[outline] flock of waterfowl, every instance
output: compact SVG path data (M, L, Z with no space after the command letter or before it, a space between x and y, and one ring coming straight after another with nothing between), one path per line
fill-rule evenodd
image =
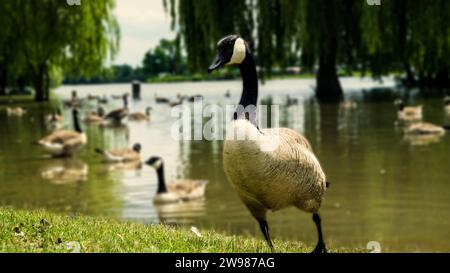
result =
M398 120L397 124L401 126L404 132L406 140L410 141L411 144L416 145L423 145L439 141L439 140L450 128L448 125L441 126L428 122L423 121L423 105L411 106L406 106L404 102L400 99L396 99L394 103L398 108L397 115ZM448 96L444 98L444 110L449 117L450 115L450 99Z
M73 121L73 130L61 129L64 122L64 117L59 108L54 112L44 117L48 129L52 131L50 134L35 142L47 154L54 158L62 158L71 157L89 141L80 121L87 124L111 128L122 125L125 119L135 122L150 122L152 107L147 107L144 112L130 112L128 104L128 94L110 96L112 100L123 100L123 106L106 112L103 105L108 105L109 99L105 96L101 97L90 95L84 98L78 98L77 91L73 90L70 99L62 101L62 105L70 110ZM204 196L206 183L202 180L191 180L187 179L172 181L166 185L162 159L154 156L145 162L154 167L158 177L157 193L154 198L154 202L159 204L183 202L201 198ZM141 163L141 145L137 143L130 148L125 147L116 149L104 150L96 147L95 152L102 158L102 162L112 165L110 170L120 169L113 166L117 164L128 163L132 166L140 167ZM64 169L64 165L48 169L42 172L41 176L46 179L61 181L67 181L71 177L85 177L87 173L86 166L82 164L74 168ZM24 115L28 112L19 106L14 108L7 108L7 115L11 117L19 117ZM87 111L81 113L86 101L97 101L97 111L93 112ZM189 97L178 95L179 101L187 100L202 99L201 95ZM166 103L171 106L176 105L168 100L157 97L155 103ZM158 158L157 162L152 160Z
M275 211L292 206L313 214L312 219L317 229L318 241L313 253L327 253L319 212L323 197L329 185L324 171L309 142L304 136L289 128L261 129L257 126L255 113L238 106L227 133L245 135L243 139L228 138L224 141L223 154L223 165L226 176L251 214L258 222L265 239L270 248L274 249L270 236L266 215L268 210ZM239 105L244 106L257 105L258 93L258 81L255 63L251 52L246 42L238 36L230 35L220 40L217 45L217 56L207 71L211 72L226 65L236 65L240 68L243 84L243 90ZM153 156L144 162L155 169L158 177L157 193L154 199L154 203L165 203L187 201L204 196L206 181L195 181L189 180L166 183L163 158ZM66 106L72 108L74 130L58 130L37 142L52 156L69 156L82 147L88 140L79 123L79 109L83 105L74 92L71 100L64 102ZM398 107L398 120L411 122L405 129L406 134L444 134L444 127L421 122L423 108L406 106L401 100L394 102ZM99 124L112 123L119 123L126 118L145 121L150 120L151 108L147 108L145 113L129 113L127 95L112 98L123 100L123 107L106 113L100 106L97 112L86 115L85 121ZM105 162L113 163L135 161L140 161L141 146L137 143L130 149L126 148L107 151L100 149L95 149ZM175 101L155 95L155 102L174 106L186 101L202 99L201 95L186 97L179 95ZM341 106L347 109L353 109L357 107L356 103L346 100ZM450 113L450 98L445 98L445 109ZM288 97L288 106L297 103L296 99ZM57 114L48 117L51 122L58 122ZM226 92L225 97L230 97L230 93ZM97 97L87 97L100 101ZM107 98L102 98L104 104Z

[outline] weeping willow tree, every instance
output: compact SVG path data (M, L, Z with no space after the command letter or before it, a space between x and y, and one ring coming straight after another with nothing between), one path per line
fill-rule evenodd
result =
M421 0L417 1L405 0L383 1L383 8L374 9L368 6L363 9L363 44L366 48L363 52L367 53L363 58L365 68L371 71L377 76L393 71L403 71L406 76L404 83L424 87L449 87L450 60L448 57L450 53L450 10L450 2L443 0Z
M66 1L52 0L17 0L15 1L3 1L0 5L2 20L6 22L2 31L9 34L9 39L14 41L13 46L22 58L18 59L7 59L10 65L19 67L17 74L27 75L35 91L35 100L40 101L45 101L49 99L49 91L52 80L56 73L68 72L85 76L89 76L101 69L108 58L113 57L117 50L119 37L119 27L112 12L114 7L114 0L98 1L84 1L79 5L69 6ZM3 48L1 54L6 57L8 52Z
M238 33L251 43L263 75L269 75L274 67L282 68L291 65L292 56L300 57L302 68L316 73L316 95L320 101L339 101L342 97L342 89L337 74L338 69L349 73L356 71L370 72L375 78L391 72L399 72L406 75L406 82L423 85L448 85L450 59L445 57L449 52L449 30L450 2L445 0L400 0L382 1L381 6L369 5L365 0L243 0L213 1L191 0L164 0L164 4L171 15L173 27L181 37L187 50L190 68L194 70L204 70L213 54L214 46L218 39L230 33Z
M301 1L291 0L250 0L242 1L238 0L226 1L176 0L164 0L164 4L171 15L173 20L173 26L183 38L189 58L190 68L198 70L204 69L213 54L214 46L218 39L225 35L232 33L237 33L250 42L252 48L256 50L255 54L263 76L271 74L272 68L276 67L283 68L292 64L290 60L301 58L304 68L314 70L318 65L316 95L322 101L335 101L342 98L342 90L336 72L336 63L338 59L353 68L356 58L355 47L361 40L358 34L359 16L361 9L361 1L357 0L342 1L338 0L305 0Z

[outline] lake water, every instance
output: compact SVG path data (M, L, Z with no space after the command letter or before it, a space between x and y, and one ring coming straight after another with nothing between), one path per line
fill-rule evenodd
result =
M90 141L73 159L47 159L39 148L30 143L48 134L42 118L51 110L50 105L22 104L30 111L25 117L8 119L4 106L0 106L0 205L21 208L43 208L60 213L102 216L147 223L164 222L220 231L229 234L262 237L258 226L226 180L222 166L222 141L179 141L172 138L170 131L175 120L168 105L155 104L154 93L175 100L177 93L186 95L203 94L206 104L236 104L240 99L241 81L162 84L142 84L142 100L130 100L131 111L144 111L147 105L153 108L151 121L147 123L126 122L122 128L104 128L93 125L83 125ZM320 105L315 102L312 91L314 80L284 80L270 81L261 87L260 100L272 96L274 104L280 104L280 125L298 130L309 139L332 185L326 194L321 211L325 238L329 247L354 247L365 248L369 241L379 241L382 251L450 251L450 136L430 140L405 138L400 127L396 125L396 110L392 102L397 97L406 97L404 90L396 89L392 80L388 79L381 83L365 79L343 78L342 83L347 95L359 104L354 110L343 109L336 105ZM137 169L119 169L103 164L93 149L97 147L104 148L127 147L137 142L142 143L142 160L154 154L164 158L167 180L179 178L209 179L205 200L167 206L153 206L152 199L156 190L156 172L147 166ZM268 217L273 238L304 241L313 247L316 241L316 231L310 214L291 208L274 213L269 212ZM426 99L413 91L407 96L409 104L424 104L424 120L438 124L448 123L450 118L445 115L441 96ZM57 97L68 98L71 90L75 88L81 97L91 94L119 94L132 91L129 84L64 86L56 90ZM63 110L67 128L72 128L70 110ZM298 104L285 106L286 95L299 100ZM121 100L111 100L106 109L121 107ZM91 111L97 106L92 102L83 112ZM57 178L51 173L56 170L63 170ZM231 98L225 98L226 89L231 91Z

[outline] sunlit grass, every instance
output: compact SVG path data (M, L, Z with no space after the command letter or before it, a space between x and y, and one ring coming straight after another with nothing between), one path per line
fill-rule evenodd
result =
M204 252L232 253L239 252L270 252L264 241L240 236L226 236L212 231L200 230L201 238L187 228L173 227L162 225L146 225L137 223L123 222L108 219L83 216L70 217L47 212L42 210L32 211L15 210L7 208L0 208L0 252L69 252L76 251L78 243L82 252L173 252L193 252L197 253ZM275 240L276 252L310 252L312 248L301 243ZM331 252L361 252L358 250L338 249Z

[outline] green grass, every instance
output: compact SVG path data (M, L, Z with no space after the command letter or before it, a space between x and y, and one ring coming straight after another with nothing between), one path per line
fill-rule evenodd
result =
M15 210L8 208L0 208L0 252L72 252L76 248L74 242L79 242L81 252L98 252L102 253L119 252L153 252L186 253L190 252L197 253L203 252L212 253L270 252L264 241L240 236L227 236L212 231L200 230L202 237L196 235L187 228L173 227L162 225L149 225L127 222L121 222L109 219L82 216L70 217L47 212L42 210L32 211ZM301 243L275 240L274 244L277 252L310 252L312 248ZM351 249L333 249L332 252L361 252L361 250Z

